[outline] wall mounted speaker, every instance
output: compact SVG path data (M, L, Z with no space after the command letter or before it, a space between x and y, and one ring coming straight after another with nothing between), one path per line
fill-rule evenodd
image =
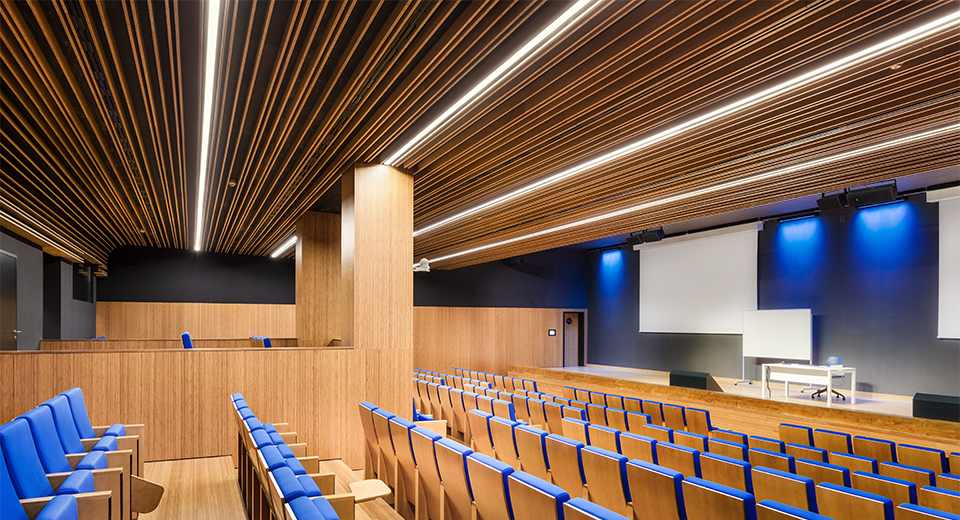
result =
M649 230L643 232L640 236L644 243L660 241L664 237L664 233L662 228L658 228Z
M847 194L847 200L851 206L858 207L894 201L898 194L896 183L887 184L887 185L850 190Z
M626 243L631 246L635 246L640 244L644 242L640 235L631 235L626 238Z
M818 208L822 211L841 209L847 205L846 193L838 193L836 194L825 195L817 201Z

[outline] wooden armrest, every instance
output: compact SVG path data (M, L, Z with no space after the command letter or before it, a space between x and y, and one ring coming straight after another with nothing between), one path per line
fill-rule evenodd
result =
M156 509L164 492L164 487L136 476L131 477L131 509L139 513L149 513Z
M78 507L78 520L108 520L110 513L110 499L111 497L109 492L96 492L92 493L73 495L76 498ZM55 497L44 497L42 498L20 500L20 502L29 518L36 518L49 501Z
M319 473L319 457L315 456L309 457L297 457L297 460L301 463L308 474Z
M360 503L388 496L391 492L390 488L382 481L377 479L369 479L351 483L349 485L351 491L355 496L355 502Z
M51 473L46 475L51 486L55 491L61 486L66 479L73 472L65 472L61 473Z
M421 426L429 430L442 435L446 437L447 421L445 420L432 420L428 421L418 421L414 423L417 426Z
M86 453L79 454L66 454L66 457L71 467L75 470L77 466L86 455Z
M296 457L307 457L306 453L307 443L301 443L291 444L287 443L288 447L289 447Z
M352 494L333 494L335 495L324 496L331 505L341 520L355 520L355 496Z
M285 444L293 444L297 443L297 432L289 432L279 433Z
M99 440L99 438L92 439L81 439L81 442L86 452L90 452L94 447Z
M324 496L336 493L335 484L336 481L334 473L314 473L310 475Z
M29 499L21 499L20 502L25 512L30 519L36 518L45 506L55 497L51 496L52 497L45 497Z
M278 433L285 433L290 431L289 427L289 423L272 423Z

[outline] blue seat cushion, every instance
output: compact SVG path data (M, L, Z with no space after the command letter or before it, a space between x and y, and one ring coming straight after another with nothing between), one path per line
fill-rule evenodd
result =
M83 457L77 466L76 470L89 470L104 469L108 468L106 455L104 451L92 451Z
M286 464L296 475L306 475L307 473L305 469L297 458L285 458Z
M307 497L315 497L322 496L321 491L312 477L308 475L297 475L297 479L300 483Z
M249 407L238 408L238 413L239 413L242 419L247 420L255 417L255 415Z
M34 520L76 520L78 516L78 510L76 498L68 495L53 497Z
M245 422L248 428L252 432L258 430L263 430L263 426L259 419L255 417L245 418Z
M105 436L98 440L93 449L95 451L117 451L117 438L112 436L109 437Z
M125 426L122 424L112 424L103 435L106 436L126 436L125 430Z
M320 513L324 520L340 520L339 517L328 500L322 497L311 498L313 504Z
M286 467L281 467L271 473L276 482L285 502L290 502L296 498L306 496L306 494L302 486L296 476L290 468Z
M57 490L57 495L70 495L95 492L93 474L88 470L78 470L70 474L64 481Z
M569 500L566 504L575 509L583 512L599 520L630 520L625 517L579 497Z
M23 414L20 418L27 422L30 431L42 464L47 473L71 472L73 470L66 456L59 438L50 408L45 406L40 406Z
M81 389L77 387L65 391L61 394L67 397L76 426L81 438L87 439L96 437L95 433L89 419Z
M268 433L269 437L273 443L273 444L277 445L281 444L285 444L280 434L276 432L272 432L274 433Z
M264 429L267 433L271 434L275 433L279 433L276 429L274 425L271 423L266 423L262 425Z
M258 429L253 431L251 435L254 443L257 448L260 449L266 446L272 446L273 442L268 434L262 429Z
M292 511L298 520L326 520L312 500L304 495L288 502Z
M289 446L285 444L279 444L281 445L276 445L276 447L284 458L295 458L294 454Z
M286 460L280 452L275 446L265 446L259 450L261 455L262 456L267 467L268 471L273 471L281 467L286 467Z
M231 395L231 398L235 401L236 401L243 398L243 397L242 393L235 393Z

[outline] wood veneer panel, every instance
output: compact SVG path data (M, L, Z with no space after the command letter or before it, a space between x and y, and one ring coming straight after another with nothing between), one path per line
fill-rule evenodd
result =
M304 348L326 347L332 340L341 338L340 272L341 254L341 216L336 214L307 211L297 221L296 270L296 336Z
M97 335L113 339L177 339L183 331L190 331L193 339L220 339L247 338L251 335L284 338L296 337L296 320L295 305L265 304L156 303L151 302L97 302Z

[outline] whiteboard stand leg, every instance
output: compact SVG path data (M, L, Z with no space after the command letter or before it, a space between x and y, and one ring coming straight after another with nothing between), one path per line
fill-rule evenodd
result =
M742 378L741 380L735 382L734 385L736 386L740 383L752 384L753 380L746 380L745 371L746 363L746 359L747 358L743 357Z

